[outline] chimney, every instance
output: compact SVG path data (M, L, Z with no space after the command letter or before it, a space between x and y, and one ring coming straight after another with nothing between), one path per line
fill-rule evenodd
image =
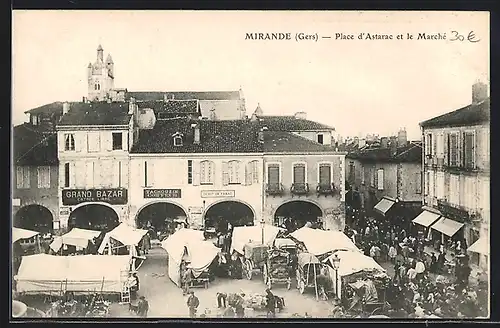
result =
M135 113L135 106L136 108L135 98L131 97L129 101L129 109L128 114L134 115Z
M262 128L258 133L258 140L260 143L264 143L264 131L267 131L267 127L262 127Z
M168 94L165 93L163 97L164 102L167 102L168 100Z
M301 119L306 120L307 118L307 113L303 111L299 112L296 112L294 115L295 119Z
M403 147L407 145L408 143L407 137L407 133L405 128L398 130L397 143L398 143L398 147Z
M359 139L359 148L361 148L365 146L366 144L366 139L362 138L363 139Z
M478 81L472 86L472 104L477 104L483 101L487 98L488 91L488 87L485 83Z
M85 96L82 97L82 102L85 103L87 102L87 100Z
M63 115L64 115L69 112L70 108L70 104L68 102L64 102L63 105Z
M388 148L388 141L389 141L387 137L384 137L380 138L380 147L383 148Z
M200 129L199 124L195 123L194 123L190 126L193 128L194 132L194 136L193 143L199 145L200 143Z
M396 155L398 147L399 147L398 139L399 138L395 136L391 136L390 139L390 144L391 156L392 156Z

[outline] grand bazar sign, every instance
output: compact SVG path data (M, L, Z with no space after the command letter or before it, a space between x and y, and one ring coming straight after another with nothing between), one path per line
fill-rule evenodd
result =
M127 189L123 189L64 189L62 192L62 199L63 205L76 205L85 202L103 202L108 203L112 205L123 205L127 204L128 197L127 196Z

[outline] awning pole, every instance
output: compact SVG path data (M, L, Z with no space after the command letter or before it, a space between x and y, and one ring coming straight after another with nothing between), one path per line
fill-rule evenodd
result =
M315 286L316 300L320 299L319 298L318 292L317 279L317 274L316 267L314 264L313 268L314 272L314 282Z

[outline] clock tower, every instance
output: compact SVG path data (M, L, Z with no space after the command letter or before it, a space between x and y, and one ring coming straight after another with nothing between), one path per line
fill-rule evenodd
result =
M110 90L114 88L114 64L110 54L109 53L105 61L104 60L103 48L100 44L97 49L97 57L94 63L95 64L89 63L87 68L88 86L88 101L104 101L108 100L110 96L109 94Z

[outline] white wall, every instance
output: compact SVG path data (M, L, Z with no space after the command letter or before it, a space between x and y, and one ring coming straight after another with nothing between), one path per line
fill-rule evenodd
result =
M313 141L316 142L318 141L317 137L318 133L323 135L323 144L326 145L331 145L332 139L332 132L330 131L299 131L295 132L291 132L294 134Z

